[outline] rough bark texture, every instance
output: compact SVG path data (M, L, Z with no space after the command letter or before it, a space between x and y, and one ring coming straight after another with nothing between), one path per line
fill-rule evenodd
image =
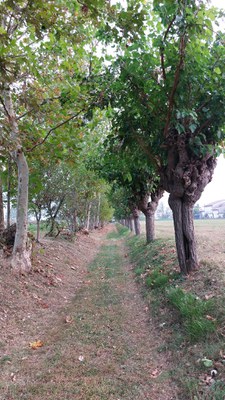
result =
M171 132L171 134L167 139L168 159L166 167L162 169L161 177L164 189L170 193L169 200L169 204L172 210L174 223L177 254L181 272L187 275L198 267L198 262L195 237L194 233L193 212L194 205L199 199L206 185L211 181L216 163L215 156L211 154L207 154L203 156L198 156L194 154L189 147L189 138L188 134L184 135L179 135L175 132Z
M157 208L159 200L160 200L163 195L163 190L160 185L160 187L158 188L150 194L148 193L144 195L143 196L140 200L138 206L145 216L146 226L146 239L147 243L149 243L155 239L155 212ZM150 202L149 200L150 197Z

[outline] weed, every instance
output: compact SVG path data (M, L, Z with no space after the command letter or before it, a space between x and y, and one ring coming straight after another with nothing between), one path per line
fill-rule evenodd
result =
M186 293L180 288L172 288L167 291L167 296L170 304L176 309L177 309L182 319L184 328L186 333L191 341L195 342L204 338L215 331L216 327L215 322L206 318L207 312L211 312L215 305L212 299L207 301L202 300L190 293Z
M145 282L146 286L152 288L161 288L165 287L168 283L170 278L169 277L169 276L162 273L158 270L153 270L151 274L146 277Z

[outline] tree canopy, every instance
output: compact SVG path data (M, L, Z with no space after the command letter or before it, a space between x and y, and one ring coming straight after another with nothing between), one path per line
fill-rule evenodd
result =
M94 1L25 1L3 0L0 4L0 34L1 38L0 57L0 124L1 128L0 147L2 175L6 174L9 159L15 163L18 175L17 204L17 227L12 266L25 271L31 268L27 246L27 214L29 203L36 211L43 207L52 219L59 204L58 217L69 220L74 228L74 215L89 226L92 210L96 209L96 224L100 217L100 204L108 204L105 196L109 193L109 181L115 191L114 202L124 202L121 208L125 213L134 206L153 216L163 189L170 193L169 203L173 212L178 259L182 273L188 273L198 266L192 217L194 205L212 176L218 154L223 150L224 142L225 102L224 45L225 35L217 26L222 12L201 1L190 0L140 1L129 0L126 4L111 4L102 0ZM52 193L52 205L48 208L46 199ZM111 216L110 207L101 214Z

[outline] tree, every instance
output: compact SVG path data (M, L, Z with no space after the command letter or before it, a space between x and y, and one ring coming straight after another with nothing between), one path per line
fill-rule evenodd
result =
M16 235L13 252L12 267L23 273L28 272L31 268L30 255L27 246L27 219L29 170L27 160L27 154L46 142L51 137L53 145L61 147L63 154L64 142L72 152L75 140L72 129L72 122L75 121L75 128L81 128L86 113L97 106L103 107L100 91L91 89L96 87L94 79L96 57L90 55L84 45L92 41L93 33L100 20L101 10L104 3L100 0L96 3L90 0L86 6L75 1L47 1L43 3L38 0L25 2L3 0L0 5L0 32L2 45L1 49L0 70L2 84L0 88L1 136L1 144L10 155L18 167L17 226ZM61 129L66 125L66 131Z
M169 204L173 212L178 259L181 271L186 275L198 267L193 221L193 207L207 184L211 180L216 161L217 149L224 137L224 81L225 77L222 73L225 55L224 46L224 34L213 32L212 22L218 14L215 9L208 9L206 5L191 0L187 2L168 1L162 2L155 0L153 6L149 1L146 6L150 12L145 24L147 28L144 34L140 34L139 38L126 45L115 63L113 84L111 90L115 93L113 106L118 112L113 125L119 132L121 140L129 145L132 140L137 140L141 152L148 155L149 162L160 175L163 189L170 193ZM127 130L120 130L121 118L126 122Z

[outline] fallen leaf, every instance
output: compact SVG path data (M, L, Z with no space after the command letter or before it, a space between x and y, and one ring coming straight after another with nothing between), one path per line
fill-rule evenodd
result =
M36 350L38 348L43 346L44 344L42 341L38 340L36 341L32 342L28 345L33 349Z
M153 378L157 378L161 373L161 372L157 367L156 369L152 371L151 376Z
M79 359L80 362L83 362L84 360L84 356L80 355L78 359Z
M206 319L208 320L215 321L217 320L213 317L209 315L206 315Z
M208 367L212 367L213 365L213 361L209 359L205 358L204 358L201 360L204 366L208 368Z
M214 297L215 295L212 293L208 294L207 296L207 294L204 296L206 300L208 300Z
M68 316L65 317L65 323L67 323L71 324L73 322L73 318L72 317L68 315Z

